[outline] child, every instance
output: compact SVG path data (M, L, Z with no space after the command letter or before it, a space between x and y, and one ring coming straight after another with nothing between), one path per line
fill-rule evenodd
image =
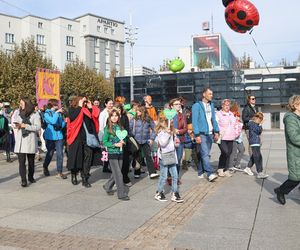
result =
M103 139L103 143L104 147L107 147L109 163L110 164L112 173L110 178L103 187L105 191L106 191L108 195L113 195L112 187L116 184L118 197L121 200L125 201L129 200L128 194L129 188L124 184L123 180L123 176L121 171L123 160L123 151L122 149L125 144L125 142L119 139L116 135L116 131L122 129L120 122L120 114L117 109L113 109L109 114L106 127L104 129Z
M168 171L169 170L172 177L172 193L171 200L175 202L180 203L184 201L179 195L177 182L178 180L178 175L176 166L177 162L177 158L175 149L174 136L174 131L173 127L168 128L168 121L162 112L159 116L158 123L155 129L156 135L157 133L156 141L159 145L158 154L160 169L160 178L158 184L157 191L155 197L156 200L161 201L167 201L163 191L165 183L167 179ZM169 152L174 152L174 160L175 158L174 164L168 165L163 165L162 154Z
M260 136L262 132L263 113L261 112L257 112L249 122L248 124L249 130L249 146L250 146L252 150L252 154L247 166L244 170L244 172L248 174L253 176L253 174L250 168L255 164L256 166L257 174L257 178L262 179L264 179L268 177L268 175L263 173L262 161L262 157L260 149L261 145L261 141Z

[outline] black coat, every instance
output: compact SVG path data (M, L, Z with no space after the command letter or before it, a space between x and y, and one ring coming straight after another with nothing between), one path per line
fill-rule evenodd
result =
M249 104L247 104L244 108L242 112L242 118L244 125L244 129L247 130L249 129L248 126L249 121L252 119L255 114L256 113L258 112L258 108L255 106L253 107Z

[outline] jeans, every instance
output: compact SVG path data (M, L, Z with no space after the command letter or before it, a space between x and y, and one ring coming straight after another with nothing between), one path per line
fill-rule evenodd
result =
M227 171L229 167L229 163L230 157L232 150L233 141L221 140L221 144L218 145L221 151L221 156L220 154L219 160L218 169L224 169L224 171Z
M176 149L176 151L178 162L177 166L176 164L178 176L179 176L180 169L182 157L183 155L184 145L185 144L180 142L178 146L179 147L174 148Z
M252 154L248 163L248 167L251 168L255 163L256 167L257 173L259 173L263 171L262 163L263 165L262 156L260 150L260 146L255 146L253 147L252 148Z
M47 152L44 162L43 167L47 169L51 161L55 150L56 150L56 158L57 156L56 162L57 172L61 173L63 170L63 159L64 151L63 153L64 140L46 140L46 144Z
M242 157L243 157L245 150L245 148L243 142L239 143L236 141L233 142L232 152L230 156L229 165L229 167L232 167L240 165Z
M204 135L200 134L201 141L200 148L200 156L201 160L199 161L198 168L198 173L199 177L202 173L203 175L203 169L207 174L207 176L210 176L212 174L213 170L210 164L210 153L213 141L213 136L212 134L208 135Z
M175 163L174 165L164 166L161 159L159 159L160 171L160 176L157 189L157 193L158 191L159 193L163 191L167 179L168 173L168 169L172 177L172 186L171 188L172 192L178 192L178 188L177 184L178 178L177 169Z

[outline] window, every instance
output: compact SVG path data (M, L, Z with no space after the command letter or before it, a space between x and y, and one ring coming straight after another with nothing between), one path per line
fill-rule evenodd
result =
M115 62L116 64L120 64L120 57L118 56L115 57Z
M68 51L67 52L67 61L73 61L74 59L74 52Z
M68 24L68 29L69 31L72 30L72 25Z
M115 34L115 30L113 29L111 29L111 35L114 35Z
M116 43L115 50L118 50L116 51L120 50L120 43Z
M101 27L99 26L97 26L97 32L101 32Z
M96 52L94 54L94 58L95 62L100 62L100 54Z
M95 38L95 47L100 47L100 39L99 38Z
M108 50L110 45L109 41L106 41L106 47Z
M105 27L104 29L104 33L106 33L107 35L108 31L108 28Z
M45 45L45 37L46 36L42 35L37 34L37 44L40 45Z
M14 43L15 41L15 39L14 34L6 33L5 36L5 42L8 43Z
M74 41L74 38L71 36L66 36L66 45L70 46L74 46L74 42L73 44Z
M110 62L110 55L108 54L106 54L105 58L105 62L108 63Z
M38 28L42 29L43 27L43 23L42 22L38 22Z
M8 27L11 28L11 22L9 20L8 25Z

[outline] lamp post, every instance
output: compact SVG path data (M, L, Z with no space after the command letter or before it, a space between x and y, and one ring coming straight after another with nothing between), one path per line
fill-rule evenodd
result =
M127 35L126 40L127 44L128 42L130 46L130 100L132 101L134 98L134 84L133 77L134 73L133 58L133 47L137 39L136 37L138 28L132 26L132 16L130 13L130 22L128 27L125 27L126 32L124 33Z

